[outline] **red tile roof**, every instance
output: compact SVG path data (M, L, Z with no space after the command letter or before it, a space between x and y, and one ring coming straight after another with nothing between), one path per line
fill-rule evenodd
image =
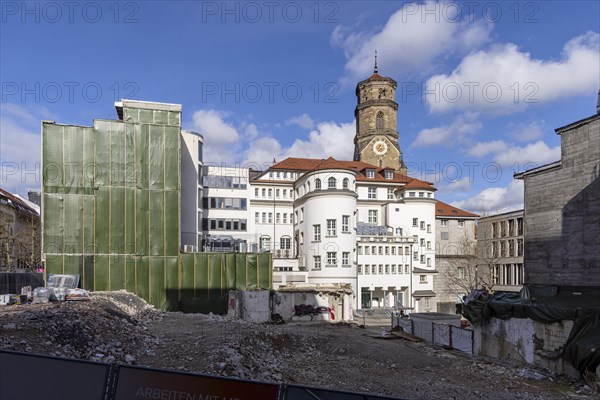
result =
M320 159L298 158L290 157L274 165L269 169L274 170L314 171L328 169L343 169L353 171L357 173L356 180L363 182L377 182L400 183L413 188L436 190L432 183L423 181L398 173L394 172L393 179L385 179L385 169L390 170L390 168L381 168L359 161L351 161L337 160L332 157L325 159ZM369 178L365 175L367 169L375 170L374 178Z
M459 217L463 217L478 218L479 215L471 213L445 203L438 200L436 203L436 216Z

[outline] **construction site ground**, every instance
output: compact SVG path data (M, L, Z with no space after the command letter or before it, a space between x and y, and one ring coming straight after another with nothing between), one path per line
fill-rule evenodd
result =
M105 362L115 362L171 370L214 375L266 382L296 384L409 399L594 399L593 389L586 383L516 363L504 363L399 338L379 338L382 328L390 329L390 322L386 319L367 319L364 328L360 319L354 323L290 322L283 324L258 324L212 315L174 313L157 311L132 293L120 292L94 292L89 301L0 306L0 349L4 349Z

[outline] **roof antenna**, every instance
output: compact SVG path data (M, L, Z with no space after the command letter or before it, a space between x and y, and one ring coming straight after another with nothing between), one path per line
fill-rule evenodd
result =
M377 56L377 50L375 50L375 56L374 73L376 74L378 73Z

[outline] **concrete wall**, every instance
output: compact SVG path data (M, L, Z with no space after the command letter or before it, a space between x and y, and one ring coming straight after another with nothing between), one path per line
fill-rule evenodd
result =
M579 373L567 362L561 358L562 351L573 326L573 321L561 321L554 323L542 323L527 319L514 318L505 320L491 318L490 322L482 326L474 325L474 354L501 359L506 357L538 366L564 374L579 377Z
M239 318L250 322L261 323L270 321L271 317L270 306L270 292L267 290L254 290L250 291L229 291L228 313L227 316L232 317Z
M600 242L598 238L600 234L600 115L585 121L569 130L562 131L561 138L562 155L560 168L536 173L525 174L525 283L554 284L559 282L564 285L600 286Z
M352 318L350 307L352 301L351 296L343 294L320 293L314 292L275 292L273 299L273 313L281 315L284 320L289 321L294 313L294 306L304 304L316 306L330 307L334 314L334 320L331 319L330 314L321 314L313 317L313 320L320 320L336 322L343 320L351 320Z

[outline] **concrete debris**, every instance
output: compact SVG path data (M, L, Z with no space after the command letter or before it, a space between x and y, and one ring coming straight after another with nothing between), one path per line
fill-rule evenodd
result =
M276 324L257 324L215 315L167 313L156 310L130 292L90 292L90 300L85 302L64 302L0 307L0 348L108 363L117 363L278 383L296 384L414 399L446 398L451 399L495 399L552 400L575 396L580 399L591 398L593 389L560 376L547 374L547 379L539 381L532 377L544 373L521 365L511 365L479 357L472 357L434 347L426 343L407 340L373 340L370 336L381 336L383 321L360 330L355 323L334 324L315 322ZM401 331L390 335L384 336L409 335Z

